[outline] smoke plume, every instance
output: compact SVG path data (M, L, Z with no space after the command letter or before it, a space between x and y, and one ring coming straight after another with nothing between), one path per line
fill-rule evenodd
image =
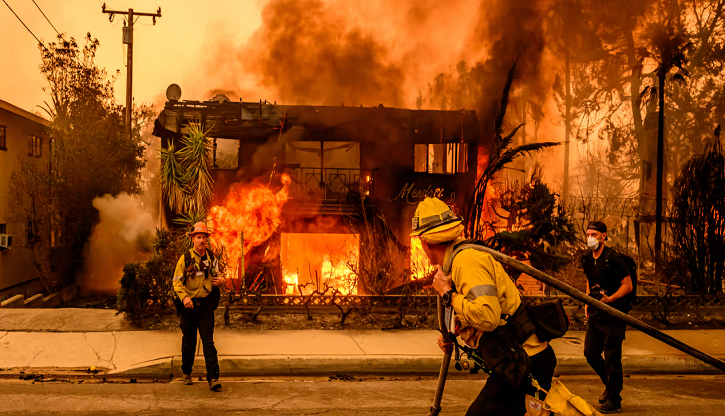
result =
M111 295L115 294L119 287L119 281L122 276L124 265L129 262L144 261L150 257L156 226L153 208L144 205L138 196L131 196L124 192L114 197L108 194L93 200L93 205L99 212L100 221L94 228L90 239L86 247L86 268L79 280L79 284L83 292L88 293Z

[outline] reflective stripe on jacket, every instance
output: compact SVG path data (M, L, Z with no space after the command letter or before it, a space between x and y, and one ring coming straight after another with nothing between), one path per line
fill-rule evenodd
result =
M521 299L517 288L500 263L488 254L481 251L470 249L466 249L459 252L454 258L451 271L451 276L458 295L453 297L452 305L462 327L458 331L465 344L478 349L478 343L483 331L489 332L506 323L501 317L503 315L512 315L521 304ZM532 356L544 350L548 344L539 340L535 333L524 342L523 346L528 355ZM452 252L455 245L465 239L459 238L448 246L445 253L444 263L446 263Z

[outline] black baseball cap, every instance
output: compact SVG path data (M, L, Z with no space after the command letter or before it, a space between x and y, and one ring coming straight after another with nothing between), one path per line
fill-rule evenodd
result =
M603 222L599 221L592 221L588 224L587 228L589 231L589 229L597 231L602 233L606 233L607 231L607 227Z

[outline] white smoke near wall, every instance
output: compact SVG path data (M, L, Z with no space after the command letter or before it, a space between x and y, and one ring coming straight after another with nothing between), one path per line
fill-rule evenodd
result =
M85 271L81 275L78 283L82 291L86 294L93 294L114 295L120 286L119 281L122 277L124 265L129 262L146 261L150 256L157 223L156 214L156 207L144 203L141 197L124 193L113 196L108 194L93 200L93 205L99 212L99 222L95 226L85 252Z

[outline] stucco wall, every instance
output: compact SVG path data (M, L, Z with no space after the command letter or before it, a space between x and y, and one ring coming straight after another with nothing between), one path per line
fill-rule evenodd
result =
M12 172L20 169L20 157L27 157L28 141L28 136L32 135L41 138L41 158L33 158L33 162L47 168L49 164L49 142L47 128L39 117L26 112L5 102L0 101L0 126L5 126L6 134L6 149L0 151L0 224L7 224L7 233L13 235L13 247L0 253L0 291L12 286L18 285L36 278L32 251L26 246L25 225L21 222L13 221L8 212L7 207L9 198L8 193Z

